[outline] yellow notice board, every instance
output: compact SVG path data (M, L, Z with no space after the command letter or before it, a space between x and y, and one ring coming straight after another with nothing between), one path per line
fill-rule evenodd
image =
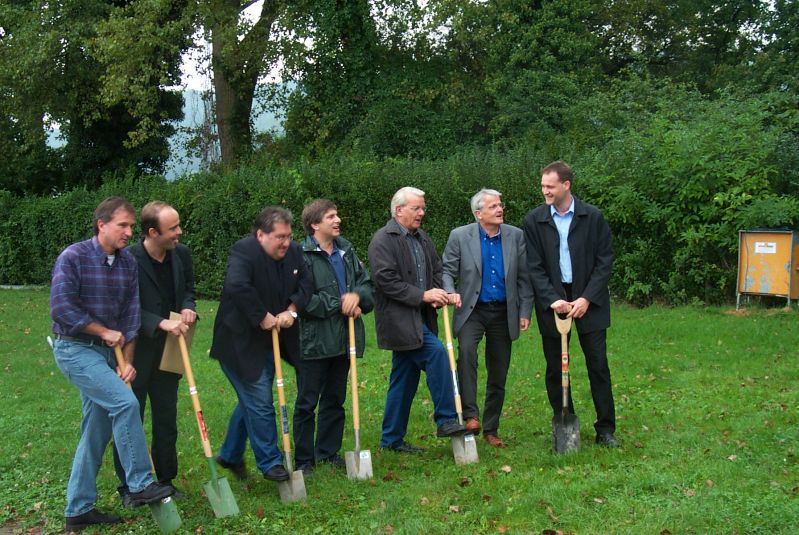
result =
M185 372L178 342L178 338L170 334L167 334L166 341L159 368L164 371L180 374L184 374ZM196 325L196 321L189 328L185 335L187 348L190 350ZM181 320L181 315L174 311L170 313L170 320Z
M789 300L799 298L799 245L796 233L788 230L759 230L755 231L739 231L738 283L737 294L767 295L785 297Z

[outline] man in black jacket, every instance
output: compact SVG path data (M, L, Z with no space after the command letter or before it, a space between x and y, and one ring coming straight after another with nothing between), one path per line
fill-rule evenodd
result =
M374 309L374 292L369 273L356 254L350 242L341 237L340 220L335 203L326 199L318 199L307 205L302 212L302 221L306 236L303 246L306 264L313 277L314 289L309 302L300 318L302 354L297 363L298 394L294 412L294 434L297 467L310 476L316 462L326 462L341 467L346 466L340 453L345 422L344 406L350 361L348 357L348 318L354 318L356 355L362 357L365 346L364 324L361 315ZM315 441L314 442L315 412L318 404Z
M279 329L281 355L290 362L298 357L300 348L298 327L295 322L299 312L306 307L312 291L312 280L304 262L301 245L292 241L292 215L281 207L265 207L254 221L252 234L236 242L230 249L224 285L216 318L210 356L218 361L236 392L239 401L230 418L226 436L216 461L243 480L247 475L243 459L248 437L258 466L266 480L287 481L290 475L283 465L281 453L278 448L272 386L275 373L271 329Z
M373 235L368 252L376 294L375 310L378 347L392 351L392 367L384 414L380 447L408 453L417 453L423 450L404 441L412 402L417 389L421 370L426 372L428 385L434 406L434 418L437 425L437 436L453 436L465 433L465 427L458 423L454 402L454 389L447 354L437 335L437 317L436 308L450 304L460 307L460 296L443 291L443 271L442 262L430 237L420 229L426 208L424 192L416 188L406 187L397 191L391 201L392 219Z
M159 369L167 334L177 336L184 333L197 319L194 288L194 277L191 253L187 247L178 242L182 232L179 215L175 209L164 202L155 201L145 205L141 212L142 241L128 248L137 261L139 275L138 279L141 308L141 326L134 356L134 362L138 373L133 383L133 390L139 402L141 416L143 420L148 396L151 403L152 432L151 453L158 481L174 488L173 481L178 472L176 444L178 434L176 420L178 390L180 375ZM125 502L127 490L124 474L115 448L115 468L121 483L119 490ZM180 312L181 320L169 320L170 311Z
M586 362L597 419L594 425L597 444L609 447L620 446L615 437L615 411L606 348L606 333L610 323L610 302L608 286L613 260L612 236L610 228L599 209L574 197L571 192L573 177L571 168L564 161L556 161L542 169L541 188L546 203L529 212L524 221L524 228L529 267L535 295L535 310L547 365L545 382L550 403L555 414L560 414L562 404L560 336L555 325L553 311L574 318ZM572 400L568 399L569 409L574 412Z

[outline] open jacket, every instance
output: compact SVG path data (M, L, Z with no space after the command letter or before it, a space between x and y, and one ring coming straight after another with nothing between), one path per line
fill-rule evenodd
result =
M591 332L606 329L610 326L610 301L608 285L614 257L611 230L599 209L580 200L575 197L573 218L569 229L568 242L572 266L572 299L584 297L591 303L584 317L574 320L579 332ZM553 337L559 337L550 305L559 299L565 299L566 295L561 280L559 261L559 235L551 214L550 206L544 204L527 213L524 222L528 264L535 295L535 310L541 335Z
M333 268L328 259L327 253L320 248L312 237L307 236L303 243L303 251L306 267L312 276L314 287L308 304L300 316L301 359L316 359L347 355L349 350L348 318L341 313L341 296ZM350 242L339 236L334 242L343 258L346 272L347 292L357 293L360 298L359 305L363 314L372 311L374 307L374 289L368 272L356 254ZM365 346L365 334L363 319L358 317L355 321L356 355L360 358L363 354Z
M262 373L267 356L272 350L272 331L261 329L260 323L268 312L274 315L286 310L290 303L294 303L299 313L305 308L310 297L313 282L305 264L300 244L292 241L284 258L277 262L267 255L254 235L249 235L235 243L230 250L224 284L214 327L214 334L209 356L222 362L237 375L247 382L255 382ZM290 329L281 329L279 333L281 356L291 364L300 354L299 327L296 322Z
M375 318L378 346L383 349L395 351L406 351L420 348L423 344L423 322L434 334L438 334L437 313L434 307L423 302L423 294L427 289L443 287L441 260L430 237L422 229L418 230L425 256L426 282L427 288L421 289L414 284L417 279L415 264L410 246L395 219L391 219L387 224L375 233L370 243L368 253L375 289Z

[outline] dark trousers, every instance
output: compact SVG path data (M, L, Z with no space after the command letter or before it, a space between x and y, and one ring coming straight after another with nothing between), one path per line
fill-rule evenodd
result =
M478 303L458 333L459 355L457 366L460 391L462 399L464 418L474 417L479 419L479 408L476 401L477 395L478 360L477 348L481 339L485 336L485 364L487 372L483 425L483 434L496 434L505 398L505 385L510 363L512 342L509 334L507 318L507 308L505 304L488 304Z
M181 375L159 370L160 354L154 356L138 353L135 358L136 378L133 383L133 391L139 402L141 418L143 422L147 400L149 396L151 407L152 437L150 451L157 480L164 483L171 482L178 474L178 463L176 445L178 433L176 424L178 389ZM115 447L114 452L115 469L123 488L126 486L124 474Z
M327 460L337 454L341 448L345 422L344 403L346 399L347 379L350 366L348 355L342 355L337 357L316 359L298 360L296 368L298 392L293 417L296 465L300 466L304 464ZM318 419L314 416L318 404ZM313 440L316 426L316 441Z
M606 329L587 333L578 332L579 341L585 357L591 391L597 417L594 426L597 433L615 433L615 409L612 391L612 386L606 351ZM561 336L555 337L542 336L543 349L547 364L545 378L548 397L555 416L561 414L563 390L561 384ZM568 403L570 412L574 413L570 387ZM570 369L574 361L570 358Z

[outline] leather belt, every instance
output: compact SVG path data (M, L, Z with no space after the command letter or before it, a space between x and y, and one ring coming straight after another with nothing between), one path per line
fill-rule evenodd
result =
M82 343L90 345L102 345L102 339L98 337L89 336L83 337L78 337L61 334L56 333L54 337L58 340L63 340L65 341Z

